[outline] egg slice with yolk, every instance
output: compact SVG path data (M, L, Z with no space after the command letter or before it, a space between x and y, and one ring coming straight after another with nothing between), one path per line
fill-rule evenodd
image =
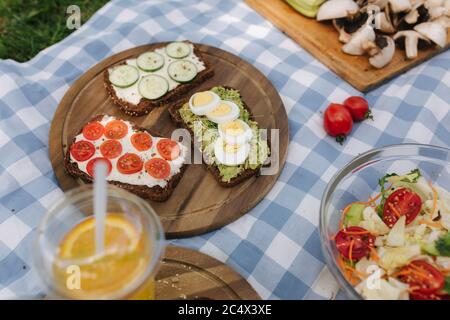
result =
M220 102L220 97L215 93L211 91L201 91L203 92L198 92L191 96L189 100L189 105L190 109L194 114L199 115L204 115L213 110L217 107Z

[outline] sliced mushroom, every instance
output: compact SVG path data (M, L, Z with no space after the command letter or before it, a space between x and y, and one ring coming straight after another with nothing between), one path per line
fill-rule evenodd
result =
M403 38L403 43L400 47L404 48L406 52L406 55L408 59L412 59L417 57L419 44L419 40L421 40L429 43L429 40L418 32L411 30L407 30L405 31L401 31L397 33L393 36L393 39L396 40L401 41Z
M430 16L429 11L425 6L423 3L417 3L417 4L413 6L412 10L410 11L399 20L399 23L397 27L398 30L411 30L416 25L430 20Z
M356 14L359 10L359 6L352 0L329 0L322 4L319 9L317 15L316 19L319 21L337 19L347 17L347 16Z
M358 31L353 34L349 42L342 47L342 51L348 54L353 55L364 55L366 51L363 46L364 43L374 41L376 36L374 31L372 27L368 25L363 25Z
M367 49L370 56L369 62L372 66L379 69L382 68L391 62L392 59L395 52L395 44L394 40L390 37L386 36L377 36L374 42L365 43L363 46Z
M384 10L387 6L388 4L388 0L369 0L368 3L370 5L374 5L380 8L380 10Z
M385 13L387 12L372 9L371 5L369 5L367 9L369 13L369 19L368 19L372 24L375 29L388 34L397 32L391 21L390 16Z
M447 9L446 8L442 6L443 7L433 7L429 9L430 20L433 20L445 15L446 15L447 11Z
M447 16L442 16L432 22L435 22L440 24L445 28L450 28L450 18Z
M389 2L388 2L393 13L407 12L411 10L412 9L412 5L410 1L411 0L389 0Z
M425 22L415 26L414 29L415 30L419 33L432 41L438 45L438 46L443 47L446 45L447 37L447 33L446 29L441 23L435 22Z
M347 33L344 28L344 27L338 24L337 21L338 20L333 20L333 25L335 29L339 32L339 41L343 43L347 43L349 42L351 38L351 34Z

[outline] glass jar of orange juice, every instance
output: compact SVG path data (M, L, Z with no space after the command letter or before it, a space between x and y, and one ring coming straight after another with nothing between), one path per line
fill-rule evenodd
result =
M35 255L35 267L49 292L49 298L64 299L155 299L155 286L154 277L164 250L164 232L156 214L147 202L128 192L113 186L108 186L107 195L107 213L102 223L95 218L93 211L93 189L88 185L70 191L48 211L38 227ZM96 233L100 231L104 242L99 245Z

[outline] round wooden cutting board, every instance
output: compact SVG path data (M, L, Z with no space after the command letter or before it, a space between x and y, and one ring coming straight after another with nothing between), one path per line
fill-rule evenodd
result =
M259 296L243 277L236 272L221 262L209 256L199 252L184 248L173 246L166 247L166 252L156 277L156 299L161 300L186 299L197 300L260 300Z
M230 86L240 90L242 96L261 128L279 129L279 154L273 156L279 160L279 170L273 175L266 175L252 178L232 188L221 187L202 163L188 165L186 172L170 198L165 202L148 201L160 217L168 238L192 236L219 228L235 220L253 208L269 191L276 181L285 162L289 140L287 114L277 91L265 76L251 65L238 57L223 50L205 45L195 44L215 70L215 75L187 94L189 96L197 91L217 85ZM131 121L142 127L154 130L169 138L176 126L172 122L166 107L162 106L152 111L149 115L138 117L127 116L122 112L110 100L103 85L103 70L116 62L132 57L151 49L158 44L142 46L127 50L107 58L90 69L77 80L66 93L57 109L52 122L49 145L51 162L56 176L62 189L67 190L78 186L84 182L68 175L65 171L63 163L63 156L73 138L86 122L98 114L107 114Z

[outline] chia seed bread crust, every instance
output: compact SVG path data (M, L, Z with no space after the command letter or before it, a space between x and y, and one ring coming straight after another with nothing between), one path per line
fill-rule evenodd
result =
M132 116L141 116L147 114L152 110L160 106L168 104L169 105L174 103L183 98L183 95L206 80L214 75L214 70L198 49L194 46L194 53L205 65L205 70L199 72L191 82L178 85L177 87L167 93L162 97L156 100L152 100L141 98L140 102L136 105L122 99L117 96L113 87L109 80L109 73L108 68L104 70L103 75L104 85L109 96L113 103L119 107L125 113ZM166 44L161 44L153 49L157 49L166 46ZM126 64L124 60L114 65ZM183 41L187 43L192 43L188 41Z

